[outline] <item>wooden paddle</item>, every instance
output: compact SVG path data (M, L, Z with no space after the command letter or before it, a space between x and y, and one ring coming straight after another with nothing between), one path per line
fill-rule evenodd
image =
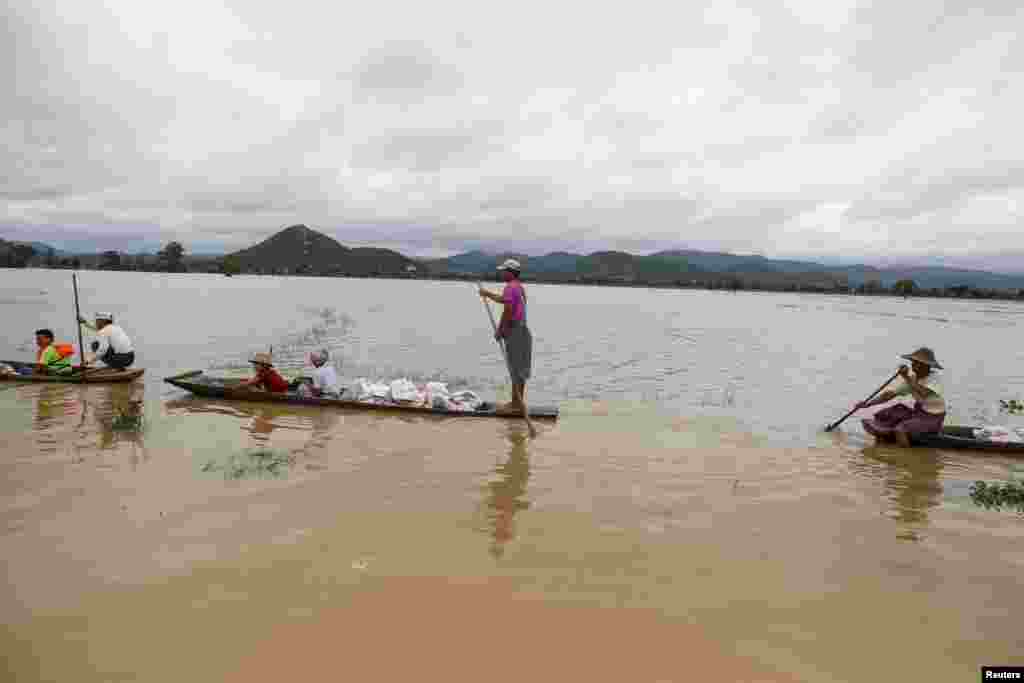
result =
M482 300L492 325L492 329L503 356L512 386L514 399L519 401L523 407L523 418L525 421L531 437L535 437L537 432L529 416L528 407L522 396L520 396L514 377L506 348L503 340L497 337L498 328L489 304L486 300ZM478 282L477 288L478 290L482 287Z
M825 431L829 432L833 430L859 409L856 405L853 409L837 421L825 427ZM898 370L894 375L885 382L862 402L866 402L872 399L894 380L899 374Z
M81 326L81 320L77 282L77 274L73 272L73 285L76 321L75 326L78 332L80 364L84 369L86 366L86 361Z
M73 285L76 320L76 328L78 333L80 362L79 371L79 377L83 377L90 372L94 372L103 368L89 368L86 360L81 326L82 327L79 303L79 299L77 283L77 274L73 272Z

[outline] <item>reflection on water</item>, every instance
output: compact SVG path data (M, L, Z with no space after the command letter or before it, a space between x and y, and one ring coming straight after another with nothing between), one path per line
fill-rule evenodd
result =
M248 427L248 432L249 430L255 440L265 442L269 440L268 437L273 431L275 427L271 411L264 409L257 411Z
M89 452L115 450L123 445L128 447L136 461L144 456L144 386L137 382L103 385L41 384L22 388L18 398L30 401L32 406L31 430L38 453L55 454L65 447L73 447L75 461L80 463Z
M341 415L337 411L329 410L314 411L312 418L312 428L310 436L303 449L305 460L304 466L307 471L323 470L327 468L328 446L331 441L334 429L341 423Z
M105 450L114 448L119 444L127 444L136 452L143 450L143 414L144 410L143 385L137 382L103 385L96 391L83 395L83 423L90 415L97 427L99 436L98 447Z
M54 453L59 449L60 441L57 435L66 424L82 411L80 402L76 398L73 385L55 384L43 384L30 388L35 392L32 425L38 450L44 453Z
M234 427L248 434L241 444L229 439L227 449L241 453L250 453L252 449L283 448L296 458L302 455L301 464L306 471L317 471L326 469L328 447L335 435L335 430L342 420L343 411L261 403L251 403L210 400L196 397L185 397L168 401L165 405L172 414L179 412L199 416L221 416L229 420L223 424L238 425ZM213 440L208 431L205 440Z
M527 435L520 424L508 424L506 436L510 446L507 459L496 467L494 472L498 476L487 483L485 502L489 526L488 531L492 539L490 552L493 557L500 558L504 553L505 545L515 538L515 517L518 512L528 509L530 504L526 497L527 482L530 476L530 468Z
M942 460L937 452L920 449L907 449L873 444L863 450L863 457L883 465L881 472L891 506L889 513L901 526L900 537L909 540L920 540L919 531L928 524L928 511L940 505L943 492L941 477L943 470Z

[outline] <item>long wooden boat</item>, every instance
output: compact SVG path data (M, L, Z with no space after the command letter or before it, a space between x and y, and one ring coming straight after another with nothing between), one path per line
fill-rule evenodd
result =
M974 433L974 428L963 426L945 426L941 433L912 436L911 445L938 449L973 450L1007 454L1017 456L1024 455L1024 443L994 441L975 438ZM876 427L872 420L861 420L865 430L881 441L890 441L894 439L891 434Z
M486 402L476 411L456 411L404 404L370 403L344 398L339 399L301 396L291 393L274 393L252 388L237 386L242 380L210 377L199 371L192 371L164 378L165 382L186 390L198 396L209 398L289 404L363 410L396 412L454 417L492 417L512 419L522 419L521 415L501 413L497 412L494 405ZM556 420L560 411L554 406L530 406L529 415L534 420Z
M88 367L84 369L75 365L73 373L66 375L43 374L39 373L27 374L0 373L0 381L25 382L80 383L117 383L131 381L145 374L143 368L133 368L122 370L105 367ZM10 366L18 370L28 369L35 371L35 364L16 361L0 361L0 364Z

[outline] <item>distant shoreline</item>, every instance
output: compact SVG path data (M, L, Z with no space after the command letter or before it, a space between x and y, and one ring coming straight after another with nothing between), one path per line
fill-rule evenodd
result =
M522 279L526 284L540 284L676 290L695 290L741 292L798 293L853 296L943 299L976 300L1024 301L1024 290L993 290L963 286L943 288L916 288L906 293L890 287L861 285L856 287L837 285L832 287L796 281L802 274L756 273L693 273L692 277L671 282L612 279L581 276L577 277L559 277L527 276ZM0 266L7 270L52 270L118 272L141 272L183 275L204 275L270 277L289 277L431 281L482 282L497 283L494 273L466 274L459 273L375 274L331 273L271 273L204 271L189 270L173 272L155 269L117 269L54 267L13 268ZM759 278L782 277L794 280L785 284L763 282Z

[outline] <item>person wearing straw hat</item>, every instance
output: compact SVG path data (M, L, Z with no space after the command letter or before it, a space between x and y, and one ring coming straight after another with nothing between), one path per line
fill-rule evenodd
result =
M284 393L288 391L290 385L276 370L273 365L271 355L267 353L257 353L250 362L255 366L256 374L253 378L241 382L239 386L261 388L269 392Z
M502 275L506 285L501 295L495 294L480 286L479 293L482 298L492 300L503 305L503 312L495 335L496 339L504 341L513 385L513 398L511 402L499 408L499 411L517 414L523 412L526 392L526 382L530 379L532 368L532 335L527 325L527 296L521 281L521 265L516 259L507 259L497 269Z
M94 316L95 324L91 325L83 318L79 318L79 324L95 332L98 340L91 342L91 348L96 358L110 367L122 370L126 369L134 363L135 357L134 349L130 338L119 325L114 324L114 314L107 312L97 312Z
M901 364L898 378L875 398L861 403L858 408L867 408L883 404L899 397L912 396L914 400L913 407L900 403L879 411L869 420L862 420L865 430L877 437L893 437L902 445L908 448L911 444L911 437L916 434L939 433L942 429L946 413L946 406L941 385L936 371L943 369L937 360L933 349L922 347L911 353L900 357L911 362L911 368Z

